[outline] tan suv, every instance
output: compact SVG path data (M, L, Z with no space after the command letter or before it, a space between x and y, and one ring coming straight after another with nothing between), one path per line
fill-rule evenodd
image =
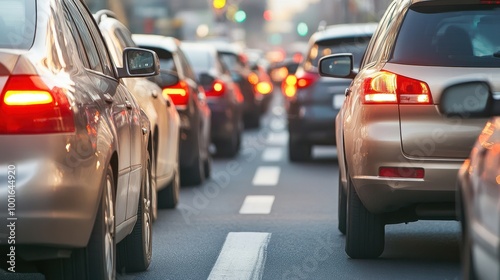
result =
M359 72L353 70L352 54L337 54L325 57L320 62L320 72L323 76L353 78L353 82L346 91L346 99L336 119L336 133L340 172L339 203L339 230L346 234L346 253L353 258L377 258L384 250L384 224L408 222L424 219L436 220L447 219L456 219L455 210L456 174L485 123L485 119L445 119L438 109L439 98L444 88L459 81L468 80L483 80L500 89L500 80L494 78L500 74L500 63L497 31L500 24L500 5L477 1L450 1L396 0L389 6L367 48Z

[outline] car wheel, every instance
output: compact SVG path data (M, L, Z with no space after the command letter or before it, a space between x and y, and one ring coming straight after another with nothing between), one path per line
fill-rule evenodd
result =
M231 137L231 138L225 141L221 141L216 143L217 153L218 156L223 157L231 158L235 156L239 151L239 133L240 132L236 131L235 132Z
M124 239L118 245L119 268L125 272L137 272L144 271L150 266L152 255L152 214L151 199L152 195L151 176L151 163L148 157L145 169L137 213L137 221L131 233Z
M288 149L289 153L289 157L290 161L295 162L300 162L307 161L311 159L312 147L312 145L308 143L296 140L290 133Z
M202 184L205 178L205 165L204 160L201 159L201 154L198 154L196 159L193 165L189 167L183 168L181 172L182 180L182 185L192 186L193 185L198 185Z
M169 182L168 186L158 192L158 207L162 209L172 209L176 207L178 203L179 199L180 183L178 168L176 168L175 172L174 177L170 183Z
M205 177L206 179L210 178L212 166L212 158L210 154L211 153L207 151L207 158L204 163L204 171Z
M259 128L260 126L260 112L253 112L255 113L250 113L245 119L245 128L253 129L255 128ZM260 110L255 110L258 111Z
M346 242L345 249L347 255L354 259L361 259L376 258L380 256L384 250L385 234L385 225L382 219L381 215L374 214L368 211L362 203L358 195L357 194L350 178L347 179L351 182L348 183L347 204Z
M87 247L79 249L74 249L69 259L59 259L41 263L41 270L45 275L47 279L51 279L102 280L110 280L115 279L116 263L115 223L114 186L113 172L110 166L106 170L106 176L102 184L103 192L91 235Z
M340 170L339 170L338 191L338 229L342 234L346 234L346 221L347 201L347 196L345 192L344 188L342 185Z

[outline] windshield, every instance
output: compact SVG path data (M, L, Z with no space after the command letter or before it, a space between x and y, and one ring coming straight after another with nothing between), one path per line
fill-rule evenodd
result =
M0 48L17 49L29 49L33 43L35 32L35 25L36 21L35 10L35 0L0 0Z
M437 8L433 6L416 7L409 10L398 36L391 62L416 65L439 66L476 67L500 67L500 38L498 31L500 24L500 7L489 5L476 5L472 8L468 5L456 6L444 6Z

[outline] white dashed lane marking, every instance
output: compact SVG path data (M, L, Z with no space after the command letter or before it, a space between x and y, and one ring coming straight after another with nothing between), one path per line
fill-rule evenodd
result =
M270 214L272 209L273 204L276 196L270 195L248 195L245 199L240 209L239 214Z
M283 149L278 147L270 147L265 149L262 155L262 161L267 162L277 162L281 160L283 155Z
M252 181L253 185L258 186L274 186L278 184L281 169L277 166L261 166L259 167L258 167Z
M207 280L258 280L262 279L267 253L267 247L272 233L256 232L230 232L227 236L224 244L216 262Z

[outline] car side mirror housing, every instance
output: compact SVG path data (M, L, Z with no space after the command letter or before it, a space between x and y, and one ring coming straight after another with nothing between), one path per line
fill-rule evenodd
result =
M324 77L347 78L353 79L357 73L353 69L353 55L349 53L344 53L342 54L338 54L330 55L323 57L319 60L319 74Z
M493 97L492 90L487 82L475 81L473 82L466 82L455 84L444 89L440 97L439 108L440 112L446 116L457 116L463 118L485 118L500 114L499 104Z
M160 72L160 68L159 59L157 55L154 51L138 48L126 47L123 52L123 68L118 68L118 74L119 78L136 77L148 77L158 75Z

